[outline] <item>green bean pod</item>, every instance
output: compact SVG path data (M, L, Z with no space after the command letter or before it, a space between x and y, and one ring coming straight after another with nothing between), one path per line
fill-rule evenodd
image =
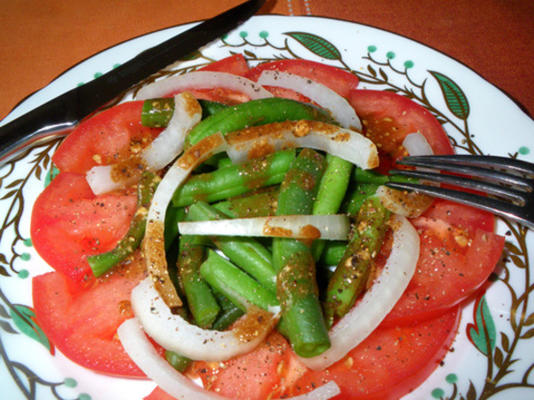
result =
M174 193L172 201L175 207L190 205L197 201L212 202L243 194L258 188L280 183L283 179L291 163L295 157L295 150L280 151L260 158L250 160L242 164L224 167L211 172L194 175Z
M187 299L187 303L196 324L203 328L211 327L213 323L219 314L220 308L210 288L200 275L199 270L205 255L205 249L200 239L195 236L183 235L180 239L180 249L177 262L178 271L181 283Z
M208 250L208 255L206 259L202 264L200 268L200 272L203 278L216 290L221 293L229 299L244 312L248 307L250 303L266 310L279 305L275 294L265 288L249 275L240 269L229 261L212 250Z
M382 204L379 198L371 197L364 202L355 221L355 230L343 256L336 269L328 285L324 307L328 325L332 326L336 318L341 318L351 309L359 295L365 290L372 268L375 259L380 249L386 230L387 223L390 213Z
M353 165L349 162L333 155L327 153L326 160L327 165L320 182L316 199L314 202L312 214L317 215L325 215L336 214L339 210L345 196L349 184ZM326 243L324 240L315 240L312 246L312 251L315 260L319 260Z
M315 264L310 247L311 243L287 238L274 238L273 243L273 265L277 273L277 294L282 310L282 327L296 353L301 356L308 357L316 356L330 347L330 343L326 326L318 297L318 288L315 273ZM311 214L319 183L325 167L324 157L311 149L303 149L288 172L281 186L278 201L277 215Z
M224 135L230 132L243 129L248 127L289 120L317 120L327 122L333 122L328 113L312 105L282 98L273 98L253 100L226 108L207 118L202 121L193 128L186 139L186 147L195 144L204 138L214 133L219 132Z
M212 206L232 218L245 218L271 216L275 215L279 191L277 186L270 186L264 190L245 196L239 196L231 198L225 201L218 202L213 204Z

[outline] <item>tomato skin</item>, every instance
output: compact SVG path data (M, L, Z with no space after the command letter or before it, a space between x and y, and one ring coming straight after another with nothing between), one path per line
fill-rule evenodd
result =
M248 78L252 80L257 81L263 71L267 70L276 71L281 71L291 73L311 79L328 87L343 97L347 98L352 90L358 86L359 80L356 75L339 68L316 62L307 60L295 59L291 60L279 60L261 64L251 69L246 76Z
M121 104L103 111L81 122L79 126L65 138L53 156L52 159L60 171L67 172L85 173L91 168L99 164L107 165L123 161L129 158L132 152L147 145L161 132L162 128L151 128L141 125L141 113L143 101L135 101Z
M493 233L494 216L489 213L444 200L436 200L432 206L420 217L412 221L421 236L421 251L415 274L404 294L383 322L386 327L401 324L412 324L427 318L431 318L460 303L477 291L487 280L501 257L505 238Z
M447 313L434 319L424 321L415 326L385 328L379 327L363 342L349 353L346 357L325 370L321 371L308 370L294 385L292 395L308 392L312 389L333 380L340 386L341 394L335 397L336 400L348 399L357 400L391 400L400 398L420 385L436 368L447 352L456 334L460 314L457 307Z
M453 154L453 148L443 128L436 118L426 109L408 98L391 92L372 90L357 90L350 91L349 101L362 121L364 128L364 134L379 145L379 154L381 161L380 171L387 172L394 161L406 155L402 143L407 134L419 132L425 137L435 154Z
M129 303L131 290L145 277L145 267L141 258L138 254L129 263L125 263L115 269L114 272L96 280L91 287L83 290L73 287L69 279L57 272L51 272L32 278L33 301L37 322L54 345L71 360L85 367L104 374L134 377L145 376L125 352L116 336L116 330L123 321L134 316Z
M112 249L116 244L126 233L136 208L136 194L114 193L95 196L88 185L84 175L67 172L61 172L38 197L32 210L31 227L31 237L36 250L44 260L56 270L63 273L79 286L87 285L95 278L86 260L88 255L101 253Z

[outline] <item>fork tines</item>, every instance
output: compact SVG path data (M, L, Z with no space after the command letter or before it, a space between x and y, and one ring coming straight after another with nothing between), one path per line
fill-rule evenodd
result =
M426 194L466 204L483 209L507 218L513 219L530 227L534 227L534 165L524 161L504 157L490 156L453 155L449 156L413 156L402 159L399 164L418 167L418 170L393 170L391 174L419 179L421 183L403 182L388 182L387 186L402 190L412 190ZM432 185L432 182L442 183L460 188L468 188L481 194Z

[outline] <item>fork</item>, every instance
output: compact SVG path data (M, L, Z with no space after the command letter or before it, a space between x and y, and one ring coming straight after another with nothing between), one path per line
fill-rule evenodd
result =
M520 223L534 230L534 164L524 161L510 158L495 156L447 155L443 156L407 156L397 163L420 168L416 170L394 169L391 173L397 175L419 179L418 183L408 182L390 182L385 185L393 188L403 190L411 190L437 197L473 206ZM432 182L443 183L457 187L470 189L482 193L478 194L447 187L434 186Z

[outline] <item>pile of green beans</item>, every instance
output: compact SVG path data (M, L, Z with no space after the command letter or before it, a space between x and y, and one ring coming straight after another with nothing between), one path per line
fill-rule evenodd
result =
M205 329L225 330L253 305L267 310L280 309L279 331L286 336L297 354L304 357L317 356L330 347L328 329L351 308L368 283L374 261L382 243L389 215L374 194L378 186L387 182L389 177L357 168L350 163L335 156L308 149L280 151L236 166L224 157L200 167L175 193L166 215L165 245L169 252L175 253L171 266L175 283L184 301L184 307L176 311L192 322ZM178 234L177 226L180 221L199 221L234 218L300 214L327 215L346 212L353 220L354 228L348 241L306 241L287 238L202 237ZM271 98L252 101L231 107L211 102L202 102L204 118L190 133L186 140L186 147L215 132L226 133L251 126L288 120L316 120L331 122L327 113L313 106L286 99ZM112 252L88 258L96 274L101 274L131 253L142 239L144 222L140 212L132 224L131 232ZM165 126L172 115L174 100L170 98L146 100L143 110L143 123L152 126ZM159 178L155 174L147 175L139 185L138 204L140 210L148 207ZM172 352L166 352L166 359L179 370L184 370L191 361Z

